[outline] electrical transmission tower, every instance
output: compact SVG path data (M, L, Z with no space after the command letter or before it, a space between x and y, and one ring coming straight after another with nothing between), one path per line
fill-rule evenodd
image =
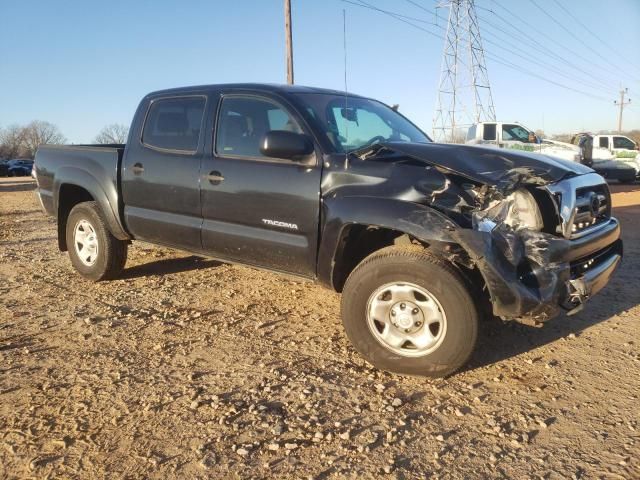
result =
M467 127L472 124L484 121L496 121L496 116L487 71L475 7L474 0L448 0L440 3L437 7L449 7L448 24L444 46L437 104L433 122L433 132L436 142L459 142Z

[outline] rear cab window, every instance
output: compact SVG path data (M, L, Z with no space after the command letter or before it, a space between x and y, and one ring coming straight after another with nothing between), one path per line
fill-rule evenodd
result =
M144 124L142 136L142 143L146 146L157 149L182 152L191 154L197 151L199 143L205 109L206 98L202 96L185 96L153 100L149 107Z
M608 148L609 146L609 138L605 136L601 136L599 139L599 147L604 148Z
M483 125L483 140L494 141L496 140L496 124L495 124L488 123Z

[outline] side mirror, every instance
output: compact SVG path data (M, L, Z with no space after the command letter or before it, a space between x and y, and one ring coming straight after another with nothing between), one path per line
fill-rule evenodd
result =
M313 143L307 135L283 130L273 130L267 132L262 139L260 146L260 152L264 155L268 157L296 160L313 153L314 149Z

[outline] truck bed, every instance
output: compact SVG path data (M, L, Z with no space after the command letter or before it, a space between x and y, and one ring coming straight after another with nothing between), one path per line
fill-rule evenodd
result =
M120 209L122 208L120 190L120 168L126 144L88 144L86 145L44 145L39 147L36 154L34 166L37 178L39 196L43 207L50 215L57 216L58 210L58 193L68 185L82 185L93 199L101 204L110 225L120 224Z

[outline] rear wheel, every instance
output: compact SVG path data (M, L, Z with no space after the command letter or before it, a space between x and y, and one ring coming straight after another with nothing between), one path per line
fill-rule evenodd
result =
M66 233L66 239L69 255L73 266L81 275L90 280L97 281L116 278L122 271L126 262L128 247L126 242L116 239L109 231L97 202L84 202L75 206L71 211L67 220Z
M368 257L351 273L345 285L342 298L342 318L346 332L356 349L376 367L397 373L437 377L446 376L463 366L472 354L477 338L478 313L473 299L463 278L450 263L418 247L389 247L376 252Z

